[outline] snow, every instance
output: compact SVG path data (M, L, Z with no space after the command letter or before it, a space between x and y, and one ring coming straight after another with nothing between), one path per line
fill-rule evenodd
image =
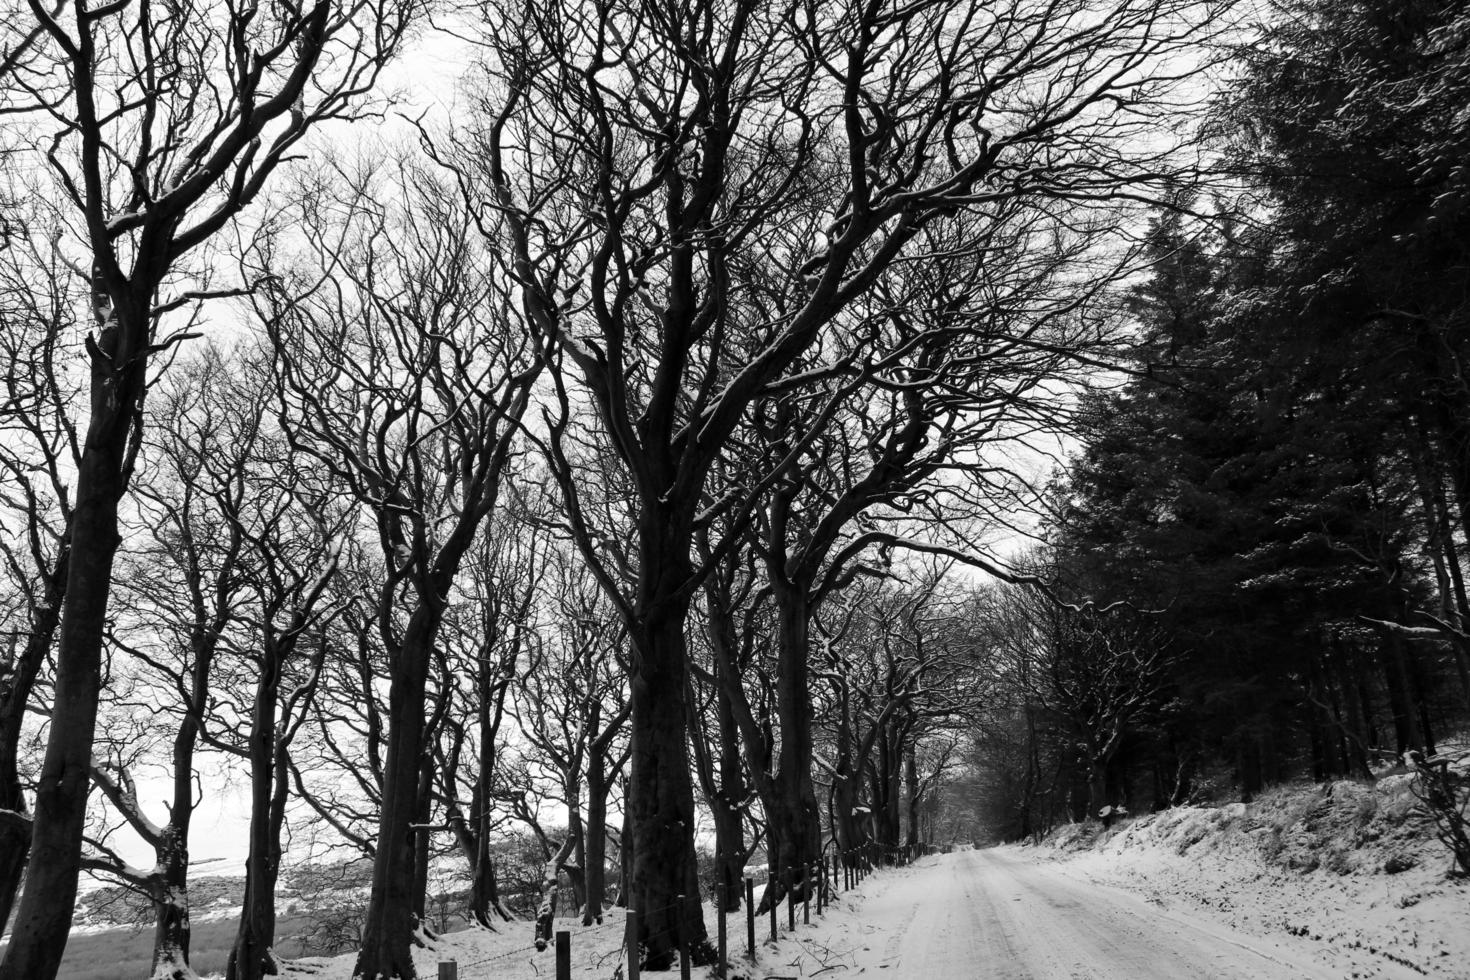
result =
M1249 804L1185 807L1120 821L1106 830L1095 823L1071 825L1043 845L958 850L873 874L804 925L798 908L795 931L787 931L785 908L777 913L779 940L772 942L769 915L756 919L756 958L747 959L745 910L727 917L730 980L820 976L832 980L882 975L940 980L1086 977L1113 980L1391 978L1470 978L1470 881L1445 877L1451 861L1411 792L1411 777L1399 773L1371 783L1354 781L1276 788ZM555 975L554 948L537 952L531 920L446 935L413 955L421 977L436 978L440 961L454 959L460 980L540 980ZM568 911L555 926L571 933L572 976L603 980L626 975L623 911L611 908L601 924L585 927ZM293 961L285 975L296 980L350 980L355 955ZM707 905L705 915L710 941L717 936L717 918ZM696 978L714 977L713 967L695 968Z
M1094 825L1076 825L1048 846L1017 851L1062 873L1090 883L1121 888L1161 909L1199 916L1249 936L1271 939L1292 937L1309 942L1314 959L1342 977L1419 976L1470 979L1470 882L1448 878L1450 852L1437 840L1412 795L1409 775L1392 775L1372 783L1345 780L1321 786L1284 787L1267 792L1250 804L1180 808L1142 817L1103 832Z
M1104 867L1125 868L1117 850L1095 868L1082 869L1083 857L1050 849L1005 847L924 857L911 866L880 871L837 899L822 917L812 907L811 925L803 925L799 909L795 932L786 930L787 910L778 912L779 941L771 943L769 915L756 920L757 948L754 963L746 957L745 911L728 917L730 980L820 976L836 980L882 975L940 980L966 980L978 976L1006 978L1109 978L1113 980L1177 980L1181 978L1326 980L1350 975L1345 963L1323 955L1324 944L1279 928L1257 935L1232 927L1210 911L1094 881ZM461 980L529 980L554 976L554 952L536 952L530 922L519 922L497 933L479 930L444 936L434 948L414 952L420 977L436 977L441 959L455 959ZM571 933L572 976L608 980L623 966L624 913L611 909L602 925L583 928L568 917L557 923ZM285 976L299 980L351 980L352 955L294 962ZM1351 976L1411 977L1421 975L1386 959L1364 955L1352 968ZM717 934L714 912L705 908L711 942ZM698 979L715 976L711 966L693 970ZM1143 859L1148 869L1166 866Z

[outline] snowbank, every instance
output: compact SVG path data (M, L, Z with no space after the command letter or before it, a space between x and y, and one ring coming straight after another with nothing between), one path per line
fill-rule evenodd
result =
M1071 874L1138 893L1159 907L1208 916L1248 934L1268 937L1290 934L1321 945L1321 959L1348 977L1379 977L1393 964L1427 976L1470 980L1470 882L1447 877L1453 860L1411 791L1410 775L1390 775L1375 782L1341 781L1319 786L1288 786L1268 792L1250 804L1179 808L1134 819L1106 830L1092 824L1064 827L1040 847L1023 850L1061 862Z

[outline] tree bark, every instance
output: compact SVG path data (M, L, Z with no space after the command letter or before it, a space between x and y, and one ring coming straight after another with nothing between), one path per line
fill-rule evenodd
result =
M189 965L191 933L188 893L188 876L189 860L187 844L188 819L184 816L182 828L175 822L165 829L163 846L159 848L159 868L151 896L155 910L155 933L150 980L195 980L196 975ZM192 806L184 812L192 812Z
M776 710L781 733L772 797L763 800L767 815L767 847L771 873L758 910L763 911L784 897L788 870L793 872L797 901L805 892L804 877L799 872L821 856L820 813L811 772L813 755L811 685L809 662L809 624L811 615L807 583L780 584L774 589L779 617Z
M559 870L575 848L575 838L569 835L555 853L547 854L539 887L540 891L534 933L534 942L537 950L544 950L552 939L557 902Z
M414 894L413 913L419 929L426 929L428 920L428 890L430 845L430 834L427 828L431 812L431 791L434 774L434 765L431 754L425 752L420 759L415 822L413 853L414 857L413 880ZM427 737L430 741L434 736L430 733Z
M915 743L910 742L905 751L905 778L907 785L907 827L904 845L906 857L910 858L916 853L920 838L919 827L919 819L921 799L921 789L917 772L917 756Z
M584 877L586 893L582 922L584 926L601 923L606 896L606 833L607 797L609 790L605 758L594 747L589 751L587 776L588 800L584 847Z
M631 767L627 806L632 835L632 869L628 908L639 911L639 943L645 969L670 969L682 942L695 951L706 945L693 841L695 818L686 736L685 695L687 652L683 630L687 615L687 601L669 595L631 632L637 661L630 680L631 712ZM676 900L679 895L687 896L682 906Z
M273 953L276 926L274 895L280 865L280 843L275 801L284 795L283 774L284 760L277 760L275 749L277 702L281 663L267 651L257 682L247 749L250 769L251 805L248 852L246 862L245 889L237 935L226 966L226 980L255 980L279 974L279 965Z
M720 746L719 759L719 790L710 801L716 836L717 872L721 886L721 912L739 911L743 900L742 884L745 865L751 852L744 835L745 823L742 805L747 793L741 757L737 723L729 699L721 693L716 692L716 716Z
M585 874L586 854L584 831L581 812L581 785L579 776L569 780L568 791L568 835L572 843L572 850L563 861L572 887L574 905L579 913L585 913L587 906L587 891Z
M587 757L588 804L584 846L585 862L585 883L587 899L583 917L583 926L601 922L603 910L606 904L606 887L607 805L614 773L623 767L623 759L610 766L609 754L614 741L627 721L630 708L624 704L589 743ZM601 704L594 704L591 714L590 729L595 732L601 725Z
M0 664L0 809L22 816L28 811L19 774L19 748L26 710L35 684L58 627L67 573L69 546L64 541L55 564L46 579L42 603L35 608L25 645L16 657L13 644L5 662ZM0 933L9 921L23 877L31 842L31 829L19 821L0 820Z

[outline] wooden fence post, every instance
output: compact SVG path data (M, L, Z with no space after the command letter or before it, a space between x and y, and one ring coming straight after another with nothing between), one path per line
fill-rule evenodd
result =
M752 878L746 876L744 880L745 890L745 899L747 923L747 947L748 957L753 961L755 957L755 928L754 882Z
M678 934L679 938L678 942L681 980L691 980L691 969L689 951L689 940L684 921L688 911L686 907L687 897L681 894L676 897L676 904L680 925Z
M571 980L571 962L570 943L571 935L569 931L562 930L555 933L555 972L556 980Z
M813 877L811 873L811 866L808 864L803 867L803 872L804 882L803 886L802 917L803 925L810 925L810 901Z
M787 867L785 875L788 911L788 931L794 931L795 925L795 869Z
M717 976L722 980L727 976L727 926L728 886L723 880L716 884L718 905L717 918L718 954L717 969Z
M626 916L626 934L625 941L627 950L628 962L627 980L640 980L640 953L638 937L638 914L635 910L629 909Z
M438 980L458 980L457 975L457 961L452 959L438 961Z

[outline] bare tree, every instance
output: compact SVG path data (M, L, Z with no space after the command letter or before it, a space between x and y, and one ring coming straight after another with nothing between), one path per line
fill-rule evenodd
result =
M826 682L829 693L821 714L827 729L826 751L817 757L831 790L831 820L839 849L850 866L896 861L904 855L901 838L903 785L908 758L929 726L963 717L973 706L984 661L956 601L956 589L947 577L949 563L929 561L903 570L902 577L874 582L860 580L816 622L823 641L813 671Z
M1103 612L1090 607L1074 608L1025 588L1002 588L991 594L986 626L1008 683L1019 686L1028 710L1035 710L1061 722L1088 784L1087 814L1097 816L1103 807L1122 803L1109 789L1108 770L1127 736L1162 716L1170 700L1174 680L1172 639L1155 616L1120 606Z
M463 564L499 498L504 478L517 457L520 422L540 368L529 340L506 322L507 284L461 208L426 176L404 171L395 183L337 174L349 191L335 198L330 181L311 189L303 215L311 255L267 254L266 267L280 276L270 298L256 306L278 352L283 424L294 447L325 465L375 535L380 558L369 621L388 668L389 692L373 885L356 972L365 976L414 977L410 948L420 925L414 912L423 883L414 826L427 827L432 751L425 708L436 659L442 659L441 631ZM393 209L373 203L384 187L394 189L403 203ZM432 715L447 711L448 701L441 669Z
M68 364L75 353L75 326L86 290L55 247L51 226L56 216L38 202L32 207L7 212L0 242L0 358L6 365L0 409L0 570L0 761L0 922L9 922L26 863L32 830L20 761L28 711L39 707L46 681L45 670L59 625L68 567L72 477L81 453L79 437L71 420L83 383Z
M552 363L560 403L549 417L549 449L579 546L623 616L634 648L630 813L636 838L633 894L648 965L666 968L681 940L700 948L705 931L693 905L681 910L674 897L695 894L692 795L685 742L686 620L706 564L693 553L694 534L720 512L746 510L777 469L740 491L717 496L709 476L754 402L780 384L801 385L802 356L823 344L835 361L861 364L862 337L841 338L841 316L891 266L921 259L924 232L965 214L979 220L1002 201L1033 201L1039 223L1058 200L1076 207L1145 193L1173 168L1154 123L1160 94L1182 69L1170 56L1197 37L1208 5L1181 0L1015 1L983 7L947 0L909 4L654 3L632 0L590 6L546 0L491 7L485 121L456 168L476 201L491 196L509 228L527 325L557 346ZM598 544L607 536L578 504L588 473L577 466L572 417L587 408L632 488L635 517L630 580L608 567Z
M1098 242L1087 232L1036 241L1027 209L1017 206L1014 214L993 213L983 230L942 236L933 228L920 234L932 259L923 266L892 270L847 311L848 331L867 337L865 364L832 366L820 345L806 359L803 386L756 402L752 423L735 436L754 455L744 479L787 467L762 495L749 542L761 559L776 620L779 748L772 780L759 782L770 825L773 868L806 867L820 854L818 807L812 780L812 721L809 625L824 599L873 567L879 549L953 550L973 564L1004 574L1004 568L970 543L976 533L954 534L964 526L1013 530L1013 512L1037 498L1019 461L1064 430L1083 376L1117 352L1116 330L1095 314L1093 301L1128 263L1126 251L1109 264L1087 254ZM1066 288L1072 270L1087 262L1095 276L1085 289ZM773 875L766 902L781 897L781 876Z
M248 761L252 787L251 856L247 863L245 933L273 935L275 878L279 864L286 789L283 756L305 716L300 707L313 693L326 649L321 644L305 665L292 658L302 634L332 615L323 598L336 566L329 507L320 490L282 458L283 440L272 431L266 358L206 347L171 370L155 400L140 472L132 484L134 546L122 559L127 574L118 589L112 644L126 654L152 704L153 727L165 729L172 790L161 818L150 819L132 790L130 773L118 758L94 761L93 778L113 808L156 854L151 870L141 873L106 857L88 860L146 893L155 909L153 972L159 976L190 977L190 822L202 791L197 755L210 748ZM275 965L273 956L257 956L256 970Z
M75 894L88 787L87 772L97 715L101 649L118 535L118 506L132 472L131 449L140 439L151 356L182 338L167 332L169 316L214 291L202 277L185 283L171 279L184 256L197 252L247 207L309 131L325 121L349 117L397 47L415 5L410 1L340 5L325 1L219 9L75 1L66 19L34 0L17 30L23 37L39 27L57 56L43 85L66 79L69 95L49 108L35 151L52 168L62 200L75 216L77 265L89 271L95 334L86 340L92 389L70 520L71 550L60 629L52 726L36 794L30 870L0 977L46 980L54 976L65 948Z
M546 888L537 922L536 941L540 946L551 940L556 870L566 870L585 923L600 921L604 905L606 817L612 779L618 767L611 758L629 715L620 666L624 632L593 580L570 553L548 554L553 570L546 580L550 619L538 630L539 640L529 646L526 667L515 695L520 732L534 751L525 760L540 769L566 808L568 848L556 863L548 853Z
M125 573L114 607L119 626L110 631L112 642L153 673L152 683L167 694L160 711L174 729L168 749L173 788L162 822L149 819L139 804L125 769L93 765L93 780L130 826L155 852L154 870L143 881L156 910L153 968L159 975L189 977L189 828L196 805L195 757L214 697L216 659L227 652L237 607L249 592L244 567L249 560L242 524L224 516L244 512L255 489L245 477L259 430L259 412L235 412L235 392L228 392L228 367L217 349L204 348L200 357L173 372L155 405L140 476L132 484L139 525L133 534L144 539L122 558Z
M468 570L470 583L464 587L465 600L447 613L443 640L460 675L472 680L460 710L451 709L445 719L444 735L436 746L445 818L469 866L471 877L470 916L480 927L494 929L494 923L515 918L500 900L492 845L494 833L503 817L495 806L497 784L501 779L501 728L506 716L506 701L527 642L540 577L539 552L532 537L503 514L491 517ZM459 773L470 767L467 814Z

